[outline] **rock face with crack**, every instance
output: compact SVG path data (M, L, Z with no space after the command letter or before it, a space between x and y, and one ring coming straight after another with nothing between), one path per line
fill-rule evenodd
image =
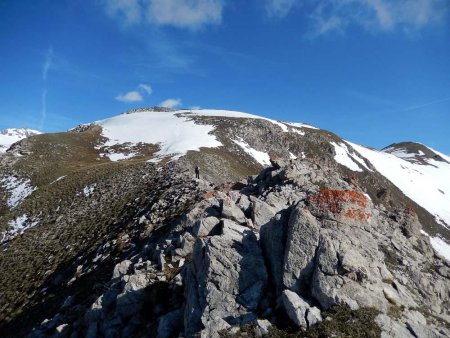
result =
M216 337L218 331L228 328L232 325L241 325L248 324L257 319L256 311L263 296L267 285L267 274L261 250L256 235L251 230L225 218L223 224L222 234L205 240L198 240L195 245L193 253L193 263L187 271L187 281L185 319L186 334L191 335L203 328L202 334L208 337Z

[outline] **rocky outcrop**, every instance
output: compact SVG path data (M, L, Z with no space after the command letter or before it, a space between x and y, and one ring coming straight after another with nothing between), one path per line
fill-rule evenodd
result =
M273 323L280 322L280 311L286 313L292 322L304 330L319 324L323 318L320 312L340 305L354 310L370 308L379 312L376 322L382 330L382 336L409 334L427 337L448 335L448 310L444 309L450 290L447 278L438 277L438 273L430 273L429 267L439 265L443 272L448 263L430 256L431 248L426 238L420 234L421 225L414 213L407 207L394 218L383 206L377 207L367 194L353 182L348 183L334 171L318 170L315 164L297 162L281 165L279 170L266 170L248 187L241 191L241 195L249 194L250 212L244 210L251 218L257 232L268 273L268 283L275 286L275 291L267 290L266 294L259 294L259 312L252 308L254 317L262 314ZM205 314L199 315L204 335L212 334L211 327L230 330L229 326L244 324L229 320L237 315L233 305L229 310L228 322L222 306L217 318L226 319L217 323L211 318L205 321ZM227 232L234 233L225 221L221 235L197 243L199 252L208 257L193 265L199 272L201 266L209 266L204 263L215 256L208 249L214 238L222 238ZM221 246L221 251L227 257L232 254L232 250ZM212 270L210 280L225 273ZM423 308L432 309L432 316L420 312ZM418 288L416 273L421 275L422 287ZM436 293L433 297L429 292L432 283ZM214 300L210 303L206 302L205 309L210 305L215 308ZM234 200L242 199L233 192ZM200 298L212 300L203 294ZM432 274L438 279L431 282Z
M267 335L272 328L295 327L301 332L319 330L332 320L333 309L344 308L350 311L364 311L368 309L374 313L373 324L383 337L444 337L450 334L449 326L450 264L434 254L427 237L420 233L421 223L411 210L405 207L398 212L375 203L357 183L346 180L334 168L299 160L290 162L277 161L279 169L269 168L235 191L231 186L215 187L204 192L202 200L174 220L160 219L160 227L153 230L111 268L111 277L95 300L86 307L78 300L70 300L54 317L37 327L32 335L42 337L61 334L77 336L113 336L122 337L141 334L159 337L185 336L219 337L221 333L238 335L242 327L249 325L260 335ZM172 208L177 204L168 200L157 202L154 210ZM149 212L146 219L158 216Z

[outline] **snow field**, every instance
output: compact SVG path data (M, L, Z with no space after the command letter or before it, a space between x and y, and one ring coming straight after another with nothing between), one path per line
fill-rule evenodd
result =
M348 142L360 155L364 157L384 176L400 189L404 194L423 207L436 217L436 221L450 229L450 164L433 160L428 160L430 165L414 164L388 153L373 150Z

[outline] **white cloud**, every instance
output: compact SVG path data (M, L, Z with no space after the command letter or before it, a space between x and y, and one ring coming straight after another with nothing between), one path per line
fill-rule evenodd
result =
M314 26L313 34L319 35L332 31L344 31L348 26L356 24L371 32L389 32L397 30L407 33L413 32L425 27L425 26L440 23L444 17L447 7L443 5L445 0L405 0L401 1L395 0L332 0L322 2L311 15Z
M180 99L176 99L170 98L165 100L159 104L160 107L173 108L171 109L178 108L180 105L181 107L182 102Z
M142 83L137 86L135 90L130 91L124 94L120 94L114 98L117 100L123 102L140 102L144 100L143 95L151 95L152 93L152 87L148 84L147 84Z
M300 1L296 0L266 0L266 11L269 17L281 17L279 18L286 16L295 6L300 5Z
M333 31L343 33L351 25L357 25L370 32L389 32L397 30L407 33L411 33L427 26L442 22L449 10L448 0L330 0L316 0L314 6L301 6L306 2L299 0L266 0L266 9L268 17L283 17L289 14L296 7L302 7L308 19L310 28L309 35L313 37L328 33Z
M204 25L211 24L220 24L222 20L222 13L225 0L104 0L105 5L105 9L108 15L127 25L135 24L145 22L156 25L165 25L183 28L198 28Z
M161 25L169 25L179 27L197 28L206 24L220 24L222 20L223 0L152 0L149 2L148 13L148 19L151 23Z
M139 84L138 89L142 90L144 92L149 95L153 94L152 93L152 87L150 85L146 84Z
M121 94L115 97L116 100L123 102L138 102L143 101L142 95L139 92L135 91L131 91L125 94Z
M142 11L141 4L139 0L105 0L105 8L108 15L112 17L120 20L123 24L128 25L135 24L141 22L142 18Z
M50 46L47 51L44 64L43 63L42 76L43 80L45 81L47 80L47 76L49 71L52 66L53 61L53 57L54 55L52 46Z

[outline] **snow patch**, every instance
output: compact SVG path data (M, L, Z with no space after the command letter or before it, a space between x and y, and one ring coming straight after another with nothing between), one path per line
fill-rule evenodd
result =
M259 151L253 148L248 144L244 142L242 138L239 138L239 140L231 140L243 149L246 153L252 157L259 163L264 166L269 166L270 164L270 156L265 152Z
M424 231L422 230L420 232L430 238L430 243L435 251L442 256L447 260L450 262L450 245L441 238L437 236L436 237L432 237Z
M9 227L6 231L2 232L1 235L0 244L2 244L14 238L18 235L23 234L25 231L38 224L38 221L31 222L26 214L23 214L8 223Z
M302 123L290 122L286 122L286 124L294 127L301 128L307 128L312 129L319 130L319 128L306 124Z
M159 158L167 156L174 156L174 158L178 158L185 154L190 150L198 150L202 147L207 147L214 148L222 145L211 132L214 131L214 126L197 124L187 116L177 116L181 111L167 112L145 111L140 113L126 114L95 122L98 125L102 127L102 135L108 139L104 145L108 147L124 144L137 145L138 143L155 144L159 145L160 149L155 155ZM124 159L129 155L119 154L112 154L112 160L117 160Z
M9 208L14 208L21 204L23 200L33 193L37 189L30 184L32 182L28 179L21 179L14 176L8 176L1 179L0 183L9 193L9 197L7 200L7 204Z
M117 161L126 160L134 157L138 155L135 153L126 154L122 153L106 153L102 155L109 157L110 160L115 162Z
M450 261L450 245L439 237L430 237L430 242L434 249L442 256L449 261Z
M355 153L349 152L349 154L353 160L357 162L363 166L363 167L369 171L373 171L367 165L364 160ZM349 144L350 146L352 145L350 144Z
M363 171L353 159L346 145L342 143L338 144L334 142L330 142L330 144L334 147L336 154L334 158L338 163L348 168L353 171L359 171L359 172Z
M291 131L302 136L306 135L305 134L305 132L296 128L291 128Z
M396 156L397 157L404 159L411 159L411 158L415 159L417 155L414 153L409 153L404 149L397 149L390 152L389 153Z

